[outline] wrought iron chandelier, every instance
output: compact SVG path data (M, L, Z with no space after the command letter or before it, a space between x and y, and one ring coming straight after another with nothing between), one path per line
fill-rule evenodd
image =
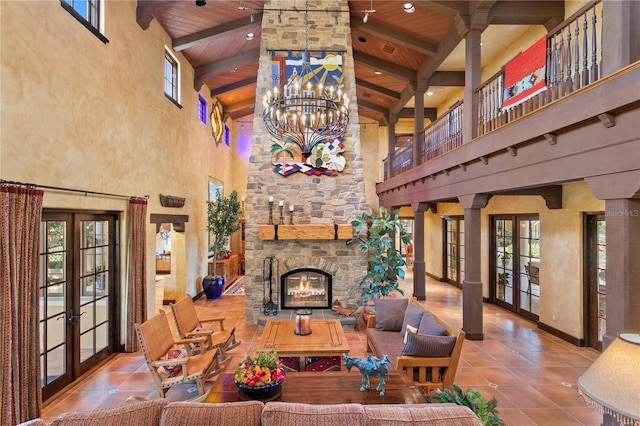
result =
M302 63L300 72L295 68L293 74L284 85L282 89L278 88L280 81L274 82L273 89L268 91L263 100L263 119L267 129L272 136L278 140L295 144L299 147L304 158L308 158L314 146L343 137L347 129L349 117L349 100L341 88L323 84L319 82L311 67L311 59L308 44L308 2L307 0L304 14L305 36L305 47L302 53Z

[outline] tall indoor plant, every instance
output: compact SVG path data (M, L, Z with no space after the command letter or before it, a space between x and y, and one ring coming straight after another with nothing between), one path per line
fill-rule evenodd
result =
M346 242L347 246L355 245L359 251L367 254L367 271L360 281L363 297L369 299L376 297L388 296L394 290L404 295L403 291L399 288L399 280L403 280L405 275L404 268L406 263L400 251L396 249L391 233L395 232L402 244L410 244L410 239L404 227L398 218L397 211L388 211L382 206L380 212L364 213L356 217L351 223L355 230L355 236Z
M242 214L241 204L238 200L238 194L235 190L230 193L229 197L224 197L219 189L216 193L216 201L208 201L208 217L207 228L209 232L213 237L213 242L211 249L214 254L213 264L214 268L214 277L206 277L205 281L209 278L214 280L213 290L208 291L209 287L205 285L205 292L208 298L219 298L221 293L224 288L224 277L217 275L217 262L219 254L223 252L229 240L229 237L240 229L240 218Z

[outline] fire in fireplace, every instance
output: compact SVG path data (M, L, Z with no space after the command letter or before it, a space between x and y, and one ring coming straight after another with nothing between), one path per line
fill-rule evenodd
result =
M302 307L327 309L331 309L332 291L332 276L326 272L318 269L309 268L290 270L281 276L281 309L294 309Z

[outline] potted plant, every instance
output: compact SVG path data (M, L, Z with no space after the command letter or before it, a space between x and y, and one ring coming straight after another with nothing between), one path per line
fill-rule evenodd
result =
M457 385L453 384L451 389L446 389L443 391L437 388L438 397L429 397L427 402L452 403L470 408L486 426L503 426L505 423L499 417L497 407L498 402L495 397L488 401L480 392L474 389L470 389L465 392Z
M393 291L397 291L404 296L404 292L399 288L399 280L403 280L405 275L404 268L406 263L401 253L395 246L391 236L392 231L399 236L402 244L410 244L410 240L403 225L398 218L397 211L389 212L382 206L380 212L364 213L358 216L351 223L355 230L355 236L346 242L347 246L355 245L358 250L367 254L367 260L368 264L367 271L360 281L362 289L362 296L367 299L387 296Z
M216 193L216 201L208 201L208 217L207 228L209 232L213 237L213 245L210 247L214 254L213 264L214 268L214 277L208 276L203 280L203 285L207 298L216 299L220 297L224 288L224 277L217 275L217 262L219 255L226 253L226 247L229 241L229 237L240 229L240 218L242 214L241 204L238 200L238 194L236 190L232 191L229 197L224 197L219 189Z

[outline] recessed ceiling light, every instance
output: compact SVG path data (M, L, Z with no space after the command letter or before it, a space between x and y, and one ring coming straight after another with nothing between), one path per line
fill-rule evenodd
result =
M427 96L433 96L434 92L432 91L428 91L427 94Z
M366 43L367 41L366 37L362 36L360 36L357 38L359 42Z
M403 10L407 13L411 13L415 12L415 8L412 3L405 3L403 6Z
M375 73L373 74L380 75L383 73L381 71L377 70L373 72Z
M253 40L255 36L255 34L251 32L245 35L245 39L248 41Z
M235 67L229 71L232 73L234 73L238 71L238 67Z

